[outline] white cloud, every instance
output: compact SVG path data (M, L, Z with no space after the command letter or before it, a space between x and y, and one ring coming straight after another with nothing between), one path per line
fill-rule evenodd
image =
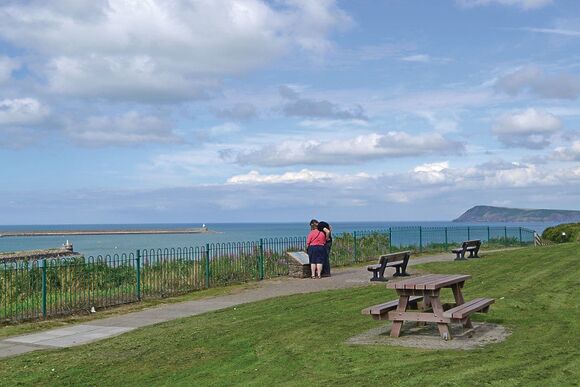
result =
M446 63L450 61L449 59L445 58L436 58L431 56L427 54L415 54L407 56L399 58L403 61L409 62L424 63Z
M179 136L172 132L170 124L154 116L143 115L135 111L131 111L118 116L92 116L83 121L77 122L69 122L66 128L66 132L76 143L90 147L117 146L133 146L148 143L179 143L183 141Z
M34 98L21 98L17 99L8 99L0 100L0 126L5 126L12 125L16 126L23 125L35 125L40 123L49 116L50 112L49 108Z
M339 130L343 129L352 131L352 127L361 127L365 128L370 126L369 121L365 120L358 119L346 120L336 120L314 119L308 120L303 120L299 122L299 125L303 127L319 129Z
M504 115L499 118L492 127L492 131L504 145L509 146L537 149L543 148L549 145L551 136L562 128L562 121L551 113L529 108L522 112L513 113Z
M450 133L458 131L458 125L457 118L453 113L452 117L439 117L441 116L440 112L426 111L416 111L415 114L426 119L433 127L437 132L442 133Z
M551 75L547 74L538 66L529 65L516 70L499 78L494 85L496 89L511 95L516 95L527 91L543 98L560 99L576 99L580 94L580 77L572 74L561 74Z
M220 150L209 148L201 144L190 150L174 151L155 155L138 166L138 172L136 180L141 184L153 187L190 186L197 184L202 180L208 183L222 181L232 172L230 166L219 157Z
M517 7L526 10L537 9L552 4L554 0L456 0L456 2L463 6L468 7L484 6L494 4L502 5L511 6Z
M413 135L403 132L392 131L385 134L373 133L362 135L352 138L337 139L326 141L321 141L313 139L303 140L289 140L276 144L265 146L258 149L239 152L235 158L236 162L242 165L283 166L302 164L319 164L334 165L358 163L373 159L396 157L407 157L428 154L455 153L462 152L464 148L463 144L448 139L437 133L430 133Z
M32 98L0 99L0 147L18 149L33 144L46 134L45 127L52 118L52 116L50 108L36 99Z
M429 55L423 54L415 54L417 55L405 56L407 57L403 57L400 59L404 61L413 62L428 63L431 61L431 57Z
M297 172L288 172L281 174L275 174L263 175L256 171L252 171L246 174L233 176L228 179L227 182L233 184L250 184L254 183L267 184L288 183L307 182L311 182L331 179L336 177L336 175L320 171L314 171L306 169L303 169Z
M572 142L569 146L559 147L555 148L550 158L554 160L567 161L580 161L580 139Z
M514 163L512 169L504 169L493 171L484 171L483 173L485 186L492 187L527 187L533 185L552 185L557 181L556 177L541 172L535 165Z
M580 31L578 30L563 29L555 28L535 28L529 27L531 28L523 28L524 31L536 32L540 33L558 35L566 36L571 37L580 37Z
M169 66L160 66L157 59L147 55L139 56L124 56L105 56L88 58L84 57L58 57L51 60L47 66L48 86L51 92L70 96L89 97L102 97L115 100L129 100L141 102L173 102L183 99L201 99L210 97L217 90L220 85L216 80L191 78L186 72L168 68Z
M10 2L0 7L0 37L37 57L35 62L46 63L46 67L34 66L33 70L46 78L51 90L57 93L143 101L188 99L205 96L208 88L212 90L221 77L256 69L295 49L317 55L331 47L328 35L331 30L350 23L349 17L331 0L313 2L300 0L291 0L274 5L260 0L203 0L191 1L169 0L111 0L87 2Z
M449 169L449 162L445 161L446 162L433 163L429 163L418 166L414 168L415 178L424 183L429 184L433 184L445 182L447 179L445 171Z
M499 119L493 129L494 134L504 135L535 134L552 133L559 130L562 126L561 120L557 117L550 113L542 111L533 108L529 108L524 111L512 114L506 114Z

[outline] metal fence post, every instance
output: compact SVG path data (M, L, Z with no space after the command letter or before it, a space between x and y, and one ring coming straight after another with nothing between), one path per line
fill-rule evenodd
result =
M353 262L357 262L357 238L356 231L353 231Z
M490 239L490 228L491 227L487 226L487 239L488 243Z
M445 250L449 249L448 248L448 229L449 228L445 227Z
M422 231L422 226L419 226L419 252L422 253L423 248Z
M43 260L42 258L42 311L43 319L46 320L47 314L47 268L46 270L47 261L45 257Z
M206 288L210 288L210 256L209 243L207 243L206 246L205 265L205 280Z
M522 227L519 227L519 242L521 246L522 244Z
M259 279L262 280L264 279L264 253L263 238L260 238L260 243L259 247L260 251L259 262Z
M505 245L508 245L507 232L507 226L505 226L504 229L504 241Z
M389 229L389 253L392 252L392 231L390 226Z
M136 254L136 292L137 300L140 301L141 299L141 274L140 276L141 268L141 260L140 251L141 250L137 249Z
M470 228L471 227L467 226L467 240L471 240L470 233Z

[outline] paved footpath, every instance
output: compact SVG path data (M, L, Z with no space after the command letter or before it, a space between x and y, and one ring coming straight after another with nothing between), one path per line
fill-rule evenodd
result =
M54 348L64 348L88 343L115 336L143 327L184 317L193 316L242 304L287 295L353 287L368 286L371 275L364 266L356 268L334 268L332 277L320 279L297 279L284 277L257 282L257 288L246 289L234 294L219 296L172 304L166 304L136 312L95 320L85 323L19 336L11 337L0 340L0 358L4 358L38 350ZM454 257L449 253L423 257L410 260L409 266L427 262L452 261ZM395 271L388 268L385 275L391 274Z

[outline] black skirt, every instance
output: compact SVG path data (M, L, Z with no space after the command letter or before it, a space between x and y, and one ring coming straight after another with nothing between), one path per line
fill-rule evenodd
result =
M327 256L327 251L324 245L313 245L308 248L308 254L310 259L310 263L313 264L323 264Z

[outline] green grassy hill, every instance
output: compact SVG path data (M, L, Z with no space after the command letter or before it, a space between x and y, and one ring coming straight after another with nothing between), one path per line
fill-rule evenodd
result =
M217 386L246 385L403 385L472 386L477 385L504 386L576 386L580 378L580 321L578 294L580 267L580 244L567 243L556 245L485 254L483 259L460 262L435 263L412 268L426 272L471 274L474 278L467 282L464 291L466 299L483 296L496 298L496 302L488 314L476 315L475 320L493 322L507 327L511 332L507 340L470 351L450 350L426 350L385 346L351 346L344 344L347 339L385 323L360 314L360 309L395 297L395 292L380 285L361 288L291 296L254 303L149 327L93 344L66 349L36 352L0 361L0 384L11 385L208 385Z

